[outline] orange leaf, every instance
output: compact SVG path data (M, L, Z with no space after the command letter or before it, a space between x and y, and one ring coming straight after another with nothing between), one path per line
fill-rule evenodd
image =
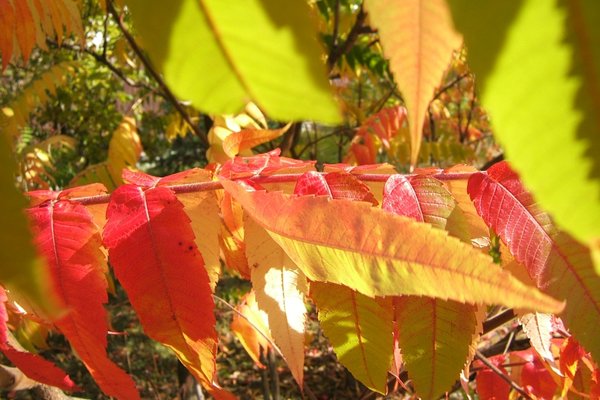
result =
M245 295L237 309L239 313L234 313L232 322L230 326L232 331L240 341L243 346L259 368L266 368L260 361L261 353L265 354L267 350L271 347L269 342L265 336L271 340L267 314L259 308L256 301L255 292L251 291Z
M36 35L35 32L35 28L32 14L27 1L16 1L13 2L15 9L15 19L16 37L18 42L22 57L25 62L29 59L30 54L35 44Z
M440 83L451 59L452 52L461 46L461 38L454 29L450 12L444 0L409 0L400 2L392 0L366 0L365 4L371 19L378 29L384 52L391 60L390 67L407 106L409 123L411 134L411 164L415 166L418 159L424 120L428 105L434 94L434 90Z
M9 0L0 0L0 54L2 58L2 71L5 70L12 57L13 51L13 38L15 30L15 12L11 3Z
M277 192L249 192L237 183L222 179L223 186L274 239L311 280L343 284L369 296L410 294L423 295L474 303L500 303L512 307L516 306L557 312L563 309L562 304L522 284L492 262L490 258L442 231L406 218L390 214L367 203L308 196L296 197Z
M227 156L231 158L243 151L250 149L261 144L266 143L283 135L289 128L290 123L282 128L278 129L244 129L239 132L233 132L228 136L225 139L223 143L223 149Z

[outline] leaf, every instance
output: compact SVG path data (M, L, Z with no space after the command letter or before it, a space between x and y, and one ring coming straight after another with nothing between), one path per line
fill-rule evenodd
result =
M508 400L510 391L511 389L507 382L503 380L493 371L487 367L481 367L484 365L478 360L475 365L483 368L476 374L476 390L481 400ZM506 359L506 355L497 355L488 359L506 375L506 370L502 365Z
M67 374L52 363L34 354L18 350L11 345L9 341L7 324L8 316L5 304L7 297L4 290L0 285L0 351L18 368L27 376L35 381L49 385L58 387L64 390L71 391L80 390L73 382Z
M179 193L176 198L184 205L184 211L191 220L190 224L194 233L196 245L202 256L204 267L208 273L213 292L219 279L220 271L219 237L221 220L219 216L219 208L215 192L211 190L201 192ZM173 185L193 185L199 183L204 183L212 181L212 172L198 168L194 168L156 180L156 186ZM130 180L133 175L148 175L140 173L134 173L127 171L126 175Z
M527 362L521 367L520 379L520 383L528 394L532 395L533 398L546 399L552 399L556 391L558 386L545 366L540 358L534 356L530 348L529 350L516 352L511 352L511 356L516 356ZM560 397L564 398L564 395Z
M279 137L285 133L290 128L290 123L282 128L278 129L266 129L262 130L256 129L244 129L237 133L233 133L225 138L223 145L224 152L230 157L233 157L242 151L250 149L261 144L266 143Z
M78 7L73 0L46 0L20 1L0 0L0 25L5 29L0 29L0 54L2 58L2 72L13 57L13 42L17 43L17 48L23 60L27 62L32 51L36 44L43 49L47 50L46 37L52 38L56 37L59 45L63 38L72 34L84 40L84 33Z
M130 183L118 188L112 195L107 211L108 221L104 230L104 244L109 250L110 261L117 277L126 291L133 307L138 315L146 333L152 338L172 349L181 361L207 389L212 390L215 367L215 356L217 341L215 326L214 307L208 274L204 268L204 262L195 242L194 234L184 208L171 190L165 187L139 187Z
M394 307L399 334L399 343L406 369L415 386L418 395L423 398L437 399L452 387L453 383L457 380L466 362L476 329L477 323L474 306L451 301L412 296L394 297Z
M219 239L220 248L223 253L224 261L226 266L240 274L245 279L250 279L250 271L245 251L246 246L244 242L245 233L243 219L243 211L241 207L237 202L233 201L229 193L224 192L221 202L221 211L222 221Z
M307 196L295 197L276 192L248 192L236 183L222 179L223 186L270 235L311 280L342 284L357 290L367 296L411 294L453 299L460 302L489 303L499 302L508 306L534 307L542 310L558 312L563 308L560 303L523 285L491 262L488 257L440 231L399 216L392 215L367 203ZM342 214L344 218L331 217Z
M14 41L13 37L15 30L15 13L12 5L9 0L0 0L0 55L2 58L2 71L5 70L12 56L13 50L13 43Z
M600 16L600 5L594 0L549 2L524 1L507 4L495 2L473 2L466 0L449 0L457 28L463 33L469 53L469 63L477 77L483 105L489 112L495 134L505 150L508 159L521 176L525 185L534 193L541 206L552 214L558 225L586 244L600 238L600 132L600 48L597 44L600 39L600 27L596 22ZM557 190L555 182L568 182L569 190Z
M464 241L471 241L489 237L489 229L483 220L479 215L472 202L467 191L468 179L444 180L444 186L451 192L452 196L456 203L456 206L448 219L446 228L452 236L458 237ZM457 165L445 170L444 173L472 173L477 172L477 169L471 166L463 165Z
M45 314L56 316L59 312L59 301L48 282L48 271L42 260L37 257L25 216L22 210L26 204L25 199L16 189L14 185L14 163L7 144L4 137L0 137L0 187L4 188L0 201L0 207L3 211L3 221L0 228L0 282L8 289L16 292L35 304Z
M526 266L530 277L543 292L560 299L566 299L566 306L561 318L578 339L592 354L596 358L600 358L600 340L594 333L595 327L600 326L600 276L596 275L592 263L589 249L583 246L566 233L559 231L553 226L549 216L540 210L531 195L522 185L516 173L511 170L507 163L503 162L495 165L485 173L473 174L469 180L468 191L478 212L509 248L515 259Z
M248 262L251 267L251 279L259 308L268 315L268 325L275 342L280 349L295 379L301 387L303 386L304 348L306 309L304 302L304 295L307 291L307 281L304 275L267 233L264 229L249 218L245 218L246 252Z
M52 283L55 292L69 312L64 316L54 322L57 327L66 337L102 390L110 396L135 399L140 397L130 376L116 366L106 355L108 321L104 305L107 301L107 284L104 274L106 269L104 256L100 250L101 240L97 225L93 221L91 216L84 206L78 203L60 199L51 199L27 210L33 229L36 245L48 264Z
M381 149L376 147L376 143L380 143L385 151L389 152L391 139L401 133L400 130L404 128L406 117L406 108L401 106L393 106L384 108L367 118L357 131L355 136L352 140L349 151L343 162L352 163L356 163L360 165L369 164L375 164L377 161L377 155Z
M554 357L550 349L550 347L553 329L552 324L552 315L549 314L537 313L524 314L520 319L523 330L529 339L532 346L543 359L553 364L554 362Z
M322 174L312 170L301 175L298 179L294 190L294 194L299 195L305 195L310 194L323 196L327 196L331 198L368 202L377 206L378 202L370 191L369 187L347 172L334 172Z
M395 319L398 329L398 341L409 376L413 381L417 394L424 398L437 398L450 388L459 376L468 359L472 342L478 326L476 315L477 308L473 305L415 296L393 297L393 304ZM384 188L383 209L392 213L405 216L420 222L426 222L443 230L456 205L452 197L440 181L425 175L406 177L402 175L392 175L387 180Z
M310 295L319 310L318 316L324 333L332 344L339 360L353 375L370 389L385 394L387 390L387 373L392 363L393 339L393 323L391 303L389 299L373 299L344 286L330 283L312 282L310 286Z
M234 313L230 327L232 331L240 341L245 349L259 368L267 368L260 362L261 354L266 354L266 351L271 347L269 342L265 336L271 340L267 314L259 308L256 301L255 292L251 291L244 296L241 303L237 308L238 313Z
M303 0L293 0L283 3L273 0L231 1L226 4L217 0L178 0L169 4L159 0L128 0L127 4L130 10L136 27L154 64L160 69L169 85L181 99L191 101L194 106L205 112L215 114L229 114L239 112L249 100L254 102L273 118L281 120L316 120L331 124L340 123L340 113L332 97L321 60L322 52L316 40L317 36L308 6ZM211 76L213 79L198 79L199 76Z
M585 354L584 350L580 346L578 342L572 337L570 337L563 342L560 352L559 367L565 378L563 381L563 385L561 393L561 397L565 397L572 384L575 377L579 362Z
M421 142L423 125L428 105L433 97L435 88L439 85L450 62L453 51L458 49L461 44L461 36L454 31L451 14L444 0L411 0L400 2L389 0L366 0L365 4L371 19L378 29L385 55L391 59L390 67L407 106L411 141L411 165L416 166Z

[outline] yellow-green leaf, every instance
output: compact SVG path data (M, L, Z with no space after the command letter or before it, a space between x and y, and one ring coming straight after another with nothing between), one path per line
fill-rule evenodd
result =
M0 186L4 189L1 197L2 219L0 226L0 284L13 291L13 297L22 297L37 310L54 315L58 312L58 301L49 284L50 281L46 267L42 260L37 256L31 240L31 236L23 210L26 205L25 199L16 190L14 180L14 165L10 151L4 137L0 137Z
M365 0L370 18L378 28L384 52L391 62L390 66L407 105L411 140L411 164L415 165L418 159L424 120L429 103L433 97L435 88L439 86L451 59L452 52L461 45L461 38L453 29L451 15L444 0Z
M441 231L424 224L374 208L368 203L308 196L296 197L277 192L249 192L237 183L222 179L223 186L272 237L311 280L343 284L368 296L414 294L473 303L498 303L511 307L521 307L559 313L563 308L563 304L520 282L492 262L491 258Z
M160 69L168 83L182 100L187 100L202 111L215 114L228 114L240 112L248 101L253 101L275 119L288 120L310 119L328 123L340 123L340 113L330 91L314 26L307 3L302 0L235 0L231 1L211 0L127 0L134 23L153 62Z
M460 372L464 366L477 324L476 314L473 305L422 297L404 296L394 298L394 309L398 326L399 336L398 340L409 376L413 381L418 394L422 399L437 399L446 391L450 390L452 385L459 377Z
M544 209L549 210L559 225L585 243L600 239L600 23L600 3L595 0L538 1L534 0L502 2L458 0L450 0L451 8L457 28L463 33L468 50L469 63L477 76L483 106L489 111L496 136L506 151L506 156Z
M391 365L393 352L393 320L391 299L370 298L347 287L330 283L313 282L310 286L310 295L319 310L318 316L324 333L332 344L339 360L353 375L370 389L385 394L387 381L387 373Z

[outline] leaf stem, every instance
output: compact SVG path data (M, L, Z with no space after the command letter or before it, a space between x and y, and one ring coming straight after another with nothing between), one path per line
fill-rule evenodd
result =
M222 189L223 187L220 181L210 181L206 182L172 185L163 185L170 189L176 194L202 192ZM242 177L230 178L233 180L250 180L255 183L263 184L276 183L295 182L302 174L298 173L296 174L288 174L270 175L250 177ZM96 196L74 197L68 200L79 202L84 205L91 205L108 203L110 199L110 194L94 195ZM468 172L466 173L440 173L428 175L434 178L443 181L468 179L474 172ZM353 176L359 180L365 182L386 182L390 175L388 174L354 174ZM407 178L415 174L407 174Z

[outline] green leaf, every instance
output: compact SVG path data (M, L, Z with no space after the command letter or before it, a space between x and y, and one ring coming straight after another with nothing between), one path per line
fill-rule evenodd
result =
M176 0L167 2L160 0L127 0L134 23L153 62L164 75L165 79L178 97L189 101L204 112L219 114L239 112L250 101L254 101L274 119L289 120L310 119L332 124L340 122L340 112L331 94L322 61L322 53L308 6L304 0L290 0L283 2L275 0Z
M14 178L14 164L7 144L4 138L0 136L0 187L4 188L0 201L0 207L2 211L2 222L0 226L0 284L7 287L11 292L12 297L19 300L24 305L31 306L35 311L50 315L56 315L58 311L58 302L50 286L46 267L41 259L36 256L36 252L33 245L23 209L26 205L25 198L15 189Z
M483 105L490 113L495 132L513 166L517 169L527 187L531 189L542 206L550 211L560 225L579 239L588 242L600 239L600 24L600 3L594 0L479 2L464 0L449 0L457 28L464 34L469 53L469 62L477 76Z

